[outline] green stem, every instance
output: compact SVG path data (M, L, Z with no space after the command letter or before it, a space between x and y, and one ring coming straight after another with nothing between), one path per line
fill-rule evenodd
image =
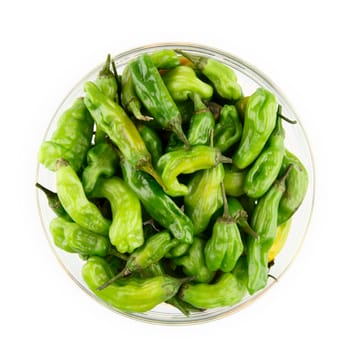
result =
M282 119L291 124L297 124L297 121L296 120L292 120L286 117L282 114L282 106L280 105L279 104L277 112L277 116Z

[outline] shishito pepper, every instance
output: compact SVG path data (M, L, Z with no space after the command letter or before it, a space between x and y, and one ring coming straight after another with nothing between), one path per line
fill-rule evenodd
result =
M109 178L102 178L98 180L94 189L91 194L92 197L102 197L107 198L110 203L113 215L112 223L109 229L109 237L112 245L116 247L119 252L124 253L131 253L137 248L141 246L144 242L141 205L139 200L135 194L123 180L117 177L113 177Z
M131 63L129 67L136 93L139 98L150 114L163 128L171 130L176 133L178 137L187 147L189 146L188 141L182 129L182 121L180 113L175 103L165 85L156 67L149 56L145 54L146 55L140 55L136 60Z
M240 196L244 194L244 182L246 175L247 171L238 169L234 165L226 164L225 163L224 168L225 174L223 182L224 182L225 190L226 194L230 196L234 196L236 197Z
M166 192L172 196L182 196L187 194L189 190L186 185L179 183L177 176L181 174L189 174L200 170L212 168L220 163L232 161L228 158L223 156L219 150L209 146L201 145L197 145L188 150L186 149L181 149L166 153L160 158L157 164L157 169L166 187Z
M270 92L262 88L258 88L250 97L247 104L245 113L242 136L238 148L235 152L232 159L234 164L241 169L248 167L257 158L264 147L274 128L276 123L278 105L275 96Z
M99 128L107 134L113 143L115 143L125 158L138 168L150 174L161 184L163 183L151 164L151 156L145 145L145 144L135 125L121 107L99 91L96 85L92 82L86 82L84 85L85 94L84 101L91 114Z
M45 141L40 147L38 156L39 162L52 171L55 171L56 161L61 158L66 159L70 163L74 170L78 172L81 168L85 159L86 154L91 144L93 133L93 120L82 98L78 98L69 109L66 110L59 118L56 129L49 141Z
M172 233L175 238L184 243L192 243L193 239L193 224L189 218L185 215L172 199L168 196L154 179L145 173L137 170L128 161L121 159L121 166L124 180L135 193L142 203L148 214L157 222Z
M171 69L176 67L180 65L181 63L180 58L173 49L163 49L162 50L158 50L151 53L150 57L154 65L159 69Z
M185 66L179 66L173 69L172 69L163 76L163 80L174 101L183 101L188 99L190 95L194 93L199 95L201 99L209 100L212 96L213 92L213 88L198 78L195 72L191 67Z
M163 152L162 148L163 148L161 139L156 131L150 127L144 124L138 124L138 129L142 138L144 141L147 148L148 149L152 156L152 163L154 167L155 167L157 163Z

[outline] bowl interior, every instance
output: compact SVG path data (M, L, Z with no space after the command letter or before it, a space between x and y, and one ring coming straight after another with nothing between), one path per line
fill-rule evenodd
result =
M200 45L179 43L162 43L140 47L114 56L117 70L120 73L128 62L140 54L147 53L163 48L172 49L180 49L190 53L214 58L233 68L245 95L249 95L254 92L256 88L263 87L275 94L279 104L282 105L283 113L289 118L299 121L294 125L284 123L286 135L285 143L287 148L299 157L307 169L309 176L309 187L305 199L293 218L292 225L286 244L276 259L270 271L271 275L279 279L293 260L300 248L305 237L312 212L314 196L314 169L312 155L308 140L300 120L291 105L278 87L269 79L251 65L232 55L218 50ZM113 311L128 317L149 322L172 324L183 324L207 321L233 313L265 293L274 283L274 279L270 278L266 288L252 296L247 295L240 303L234 306L207 310L199 313L194 313L189 317L185 316L172 306L165 304L161 304L151 311L144 313L125 313L114 309L99 299L89 290L81 276L81 269L84 263L77 255L67 253L55 247L49 229L49 224L54 215L48 205L45 197L37 191L37 199L40 216L43 228L51 247L59 262L74 282L93 298ZM95 79L103 64L103 62L79 81L64 99L54 114L45 133L44 140L49 139L56 128L56 123L62 112L69 108L75 99L83 94L83 85L86 81ZM37 172L37 181L50 189L55 189L55 175L38 163Z

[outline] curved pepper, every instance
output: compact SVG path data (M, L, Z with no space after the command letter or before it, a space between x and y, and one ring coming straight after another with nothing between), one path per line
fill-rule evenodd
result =
M224 168L225 174L223 182L224 182L225 191L227 195L236 197L240 196L244 194L244 182L246 175L247 171L238 169L233 165L226 165L225 163Z
M129 312L146 312L175 295L182 284L187 279L178 279L168 276L159 276L148 278L134 278L130 277L119 281L110 285L102 290L98 290L99 286L103 285L108 280L114 276L109 265L103 258L97 257L90 257L82 269L82 275L85 282L88 286L90 290L106 303L119 310Z
M141 206L140 202L136 195L122 179L115 177L105 179L101 178L97 183L91 195L93 197L102 197L107 198L111 206L113 217L112 223L109 229L109 238L112 245L116 247L119 252L124 253L126 252L131 253L137 248L141 246L144 242Z
M222 152L226 152L229 148L240 140L242 132L242 126L235 106L231 105L224 105L220 112L220 118L218 122L215 126L214 133L214 145Z
M189 146L188 141L182 129L182 122L180 113L175 103L165 85L156 67L148 55L142 55L130 64L130 71L136 93L139 98L151 115L163 128L171 130L176 133L178 137L187 147Z
M85 230L76 223L66 220L61 217L56 217L50 223L49 228L56 246L68 252L86 255L94 255L103 257L106 256L110 249L110 244L107 237Z
M58 197L62 205L68 214L77 224L90 231L102 234L108 234L110 223L110 221L104 218L96 205L88 200L84 191L83 186L78 176L71 165L64 159L59 159L56 164L56 188Z
M191 221L180 209L176 204L148 174L138 171L128 162L124 160L121 160L121 164L124 180L135 193L142 203L148 214L161 225L172 233L175 238L184 243L192 243L193 239L193 225Z
M287 221L297 210L303 201L307 191L308 185L308 174L306 169L302 163L299 158L292 153L290 151L286 150L283 160L281 169L281 173L285 172L289 165L292 165L292 168L286 180L286 190L281 200L278 211L278 223L279 225Z
M195 71L191 67L187 66L179 66L173 69L172 69L163 76L163 80L174 101L183 101L189 98L190 94L194 93L199 95L201 99L211 99L213 92L213 88L209 85L205 83L197 77Z
M82 98L78 98L69 109L66 110L59 118L56 129L52 136L50 141L45 141L40 147L38 156L39 162L52 171L55 171L56 161L61 158L67 159L76 172L80 170L86 157L86 154L91 144L93 133L93 120L89 112L86 107Z
M136 127L121 107L106 96L102 94L94 83L90 82L85 82L84 89L86 93L84 101L99 128L106 133L114 144L117 145L123 156L135 166L151 175L162 185L162 182L152 165L151 160L151 156L145 145L145 144Z
M155 167L157 163L163 152L162 149L162 142L158 134L150 127L146 125L142 124L140 124L139 126L138 124L138 129L142 138L144 141L147 148L151 154L152 156L152 165Z
M195 276L194 281L201 282L209 282L214 278L215 272L208 269L205 262L204 249L205 245L205 241L199 237L195 237L193 242L185 255L177 258L172 259L176 265L181 265L186 276Z
M182 149L176 150L165 154L160 158L157 164L157 169L166 187L166 192L172 196L185 196L189 191L187 186L179 183L177 176L181 174L189 174L200 170L212 168L222 162L230 162L230 159L221 155L220 151L217 149L209 146L201 145L192 146L190 150Z
M285 133L282 125L281 118L277 118L275 129L270 136L264 148L247 173L244 184L244 191L249 197L258 198L264 195L268 190L277 177L281 168L285 150L284 143Z
M212 168L198 172L194 176L188 183L188 193L184 196L185 212L193 222L195 235L204 232L208 225L212 216L223 204L221 189L220 185L224 177L224 169L223 164L219 164Z
M91 148L90 149L87 154L87 165L84 169L82 175L82 181L84 189L86 193L90 193L94 188L98 179L102 176L109 177L113 176L116 171L118 163L118 158L117 153L113 149L111 145L106 142L101 142Z
M248 167L258 156L264 147L274 128L276 123L278 105L275 96L268 91L262 88L258 88L250 97L247 104L246 109L242 135L239 145L233 156L233 162L238 168L242 169Z

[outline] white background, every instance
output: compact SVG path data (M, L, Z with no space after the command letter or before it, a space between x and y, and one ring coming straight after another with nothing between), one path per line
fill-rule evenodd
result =
M349 264L350 241L349 236L349 145L350 65L349 44L350 22L347 1L219 1L103 1L37 1L12 1L1 1L0 10L0 114L1 209L0 272L0 349L106 349L111 348L176 349L193 347L207 349L220 346L241 349L291 349L320 348L349 349L349 315L350 311ZM117 315L95 302L78 288L61 268L50 250L40 224L36 206L34 188L37 151L49 121L59 103L71 87L93 67L101 63L108 52L115 54L141 45L165 41L182 41L203 44L230 52L256 66L280 86L300 116L314 152L317 180L315 209L308 235L298 258L282 279L264 296L242 311L227 318L196 326L175 327L146 324Z

